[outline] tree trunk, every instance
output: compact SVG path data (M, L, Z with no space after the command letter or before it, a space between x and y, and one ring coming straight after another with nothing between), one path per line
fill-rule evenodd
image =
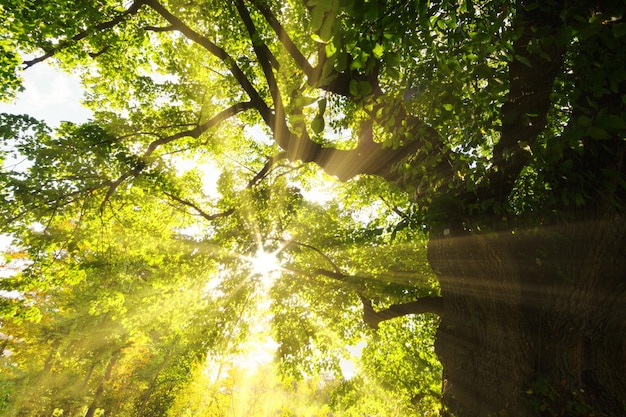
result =
M137 416L139 417L144 415L144 411L149 400L153 393L155 387L156 387L158 379L161 373L165 367L169 360L172 352L171 348L166 354L165 358L163 360L156 371L154 376L149 386L146 391L143 395L141 404L139 409L137 412Z
M584 219L572 224L528 230L507 230L491 233L444 229L433 231L429 245L429 261L440 280L445 311L437 336L436 351L444 367L443 400L447 413L461 417L482 416L626 416L626 255L626 230L622 217L614 216L590 220Z
M103 376L95 392L93 400L88 409L84 417L94 417L97 409L105 390L106 385L110 379L113 369L118 359L118 353L114 353L110 359L108 363Z

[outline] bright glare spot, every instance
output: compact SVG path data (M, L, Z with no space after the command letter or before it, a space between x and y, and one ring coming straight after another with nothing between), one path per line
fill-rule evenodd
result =
M272 362L275 356L275 353L279 345L271 336L263 334L267 333L267 329L263 329L261 334L265 337L259 337L248 341L246 351L245 351L233 360L233 363L239 367L251 371L253 371L265 364Z
M262 277L267 277L273 272L278 271L281 267L279 259L277 257L277 253L271 253L266 252L260 247L255 256L250 260L252 268L253 273Z
M317 187L307 190L301 190L301 193L306 200L312 202L317 203L323 205L336 198L335 194L333 193L332 189L326 188Z
M177 156L171 158L179 176L191 170L196 169L201 177L202 181L202 192L208 197L217 199L221 197L221 195L218 190L218 181L222 171L219 168L213 161L207 160L200 163L194 158L184 158Z
M204 294L209 296L214 299L223 297L225 294L222 288L222 284L224 281L226 275L223 270L219 270L217 273L213 274L209 280L204 288Z
M372 220L377 217L383 208L383 202L378 200L364 206L358 210L353 212L351 216L355 222L359 223L365 226L369 224Z
M30 226L31 231L35 233L41 233L45 231L46 227L42 223L38 222L33 222Z
M68 74L57 69L45 62L41 62L22 74L24 81L24 91L20 92L12 103L0 103L0 113L4 112L15 114L27 113L31 116L41 120L45 120L50 126L57 126L63 121L72 121L76 123L82 123L92 117L92 112L82 106L83 92L78 76ZM23 56L24 59L30 59L32 56Z
M343 377L348 380L354 377L358 372L358 363L361 357L363 348L367 345L365 341L360 341L357 345L353 346L347 346L346 349L349 354L349 358L342 357L339 364L342 372Z
M324 205L336 199L338 194L337 187L337 180L318 170L317 172L312 174L305 184L295 182L291 184L299 188L300 192L304 199L310 202L316 203L320 205Z
M11 245L13 240L12 236L5 234L0 234L0 252L4 252L8 250Z
M356 375L357 371L356 365L353 360L344 358L342 358L344 357L340 358L339 365L344 379L349 380L353 378Z

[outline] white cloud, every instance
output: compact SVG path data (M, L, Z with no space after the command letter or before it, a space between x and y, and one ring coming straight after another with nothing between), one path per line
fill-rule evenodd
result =
M92 113L80 104L83 97L83 91L78 78L58 70L44 62L42 62L23 72L22 76L24 80L24 89L12 103L0 103L0 112L19 114L28 114L38 119L46 121L49 125L56 126L62 121L83 122L90 118Z

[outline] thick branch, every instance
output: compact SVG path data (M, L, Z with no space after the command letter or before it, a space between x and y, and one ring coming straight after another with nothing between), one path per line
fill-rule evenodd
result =
M322 68L327 59L324 47L320 47L318 51L318 64L314 68L294 43L284 28L269 8L261 1L257 0L253 0L253 2L270 26L287 52L306 76L308 84L313 87L318 87L326 91L335 93L345 97L354 98L349 89L350 81L354 80L370 82L375 92L380 93L381 91L376 78L376 74L368 75L361 74L356 71L336 73L333 79L323 86L316 85L320 80L320 76L322 72Z
M207 213L196 204L192 202L179 197L172 193L164 191L165 195L177 202L191 208L202 217L208 221L212 221L218 218L227 217L233 214L236 210L235 208L231 208L223 212L212 214ZM248 182L246 188L252 188L265 178L266 174L277 161L285 157L284 151L267 159L268 160L261 170Z
M377 312L374 309L371 301L360 293L358 293L363 305L363 318L365 323L372 328L377 329L380 322L407 315L412 314L433 313L443 317L444 312L443 297L423 297L411 302L400 304L394 304L385 309ZM347 283L354 283L356 277L345 275L338 271L335 272L317 268L316 273L322 275Z
M345 281L345 276L341 272L340 268L335 264L331 258L316 247L305 243L293 240L289 240L287 245L293 245L306 248L311 250L315 252L319 255L323 257L333 268L336 272L328 271L323 269L319 269L314 272L344 281Z
M210 40L192 29L181 20L175 16L157 0L145 0L145 4L149 6L170 23L171 27L183 34L188 39L203 47L206 50L224 63L240 85L250 98L254 106L268 125L273 127L275 117L250 81L232 57L222 48L218 46Z
M204 123L197 126L193 129L181 132L165 137L159 139L152 142L144 154L143 159L148 159L151 155L158 147L184 137L198 138L201 134L225 120L247 110L255 108L255 105L251 102L242 102L225 109Z
M249 13L242 0L237 0L237 8L247 30L254 49L263 71L274 103L274 122L268 124L272 131L277 144L286 151L286 155L291 161L300 160L307 162L317 161L316 159L323 147L311 140L305 125L299 126L303 129L300 136L293 134L286 122L286 116L280 90L272 69L272 64L273 57L266 45L261 42L258 34Z
M272 62L276 61L267 47L261 40L243 0L236 0L236 6L238 11L247 30L255 52L261 66L274 103L275 118L282 121L285 117L284 108L278 85L273 72Z
M168 26L161 27L151 26L147 26L143 27L144 30L156 32L166 32L175 30L175 29L172 25L168 25Z
M386 309L376 312L373 308L371 300L360 295L364 310L363 315L364 322L372 328L377 329L380 322L407 315L413 314L432 313L443 316L444 312L443 297L423 297L411 302L400 304L394 304Z
M267 161L263 168L248 182L247 188L250 188L254 186L264 179L273 165L278 161L282 159L286 158L286 152L282 152L270 157Z
M272 67L278 71L280 70L280 65L278 61L265 43L261 41L261 37L258 33L247 8L242 0L238 0L236 6L241 17L248 32L250 39L252 42L255 49L255 53L260 60L262 56L263 58L262 62L264 73L271 69L264 66L267 62Z
M348 282L355 277L343 274L335 265L335 264L331 262L331 263L335 269L335 271L330 271L323 269L320 268L315 270L315 273L321 275L340 281L344 282Z
M256 41L255 50L262 65L276 105L276 124L272 128L277 144L287 151L288 158L293 161L314 162L331 175L335 175L343 181L360 174L372 174L381 176L391 181L397 181L399 177L395 165L408 155L416 154L423 149L430 149L427 155L419 155L420 162L429 163L435 160L435 171L442 176L449 177L451 173L447 155L443 150L437 132L418 119L407 114L400 104L394 116L400 126L403 119L410 128L414 140L397 149L384 148L382 144L372 141L370 124L368 140L360 140L358 148L354 150L339 150L331 148L325 148L312 140L304 124L298 126L301 132L299 136L292 133L285 122L282 104L266 50L259 45ZM323 62L325 52L321 50L319 68L313 68L306 58L296 46L271 10L263 2L252 0L273 30L285 49L304 73L310 85L315 85L318 71ZM368 76L355 72L353 73L338 73L334 80L319 88L348 97L352 97L348 87L351 79L370 81L380 95L375 73ZM238 0L237 5L250 37L253 41L258 38L256 31L242 0ZM377 121L382 124L386 123L386 119ZM371 113L376 114L378 107Z
M512 189L519 174L530 158L528 147L533 145L546 124L554 82L562 66L564 46L559 38L562 26L560 15L562 7L557 2L547 10L536 8L530 11L524 10L524 4L520 5L520 11L515 20L514 27L522 29L522 34L513 43L513 60L509 65L509 88L508 101L501 107L502 131L501 138L494 148L493 157L494 168L490 180L490 189L501 199L506 198ZM536 40L537 33L550 34L541 36L551 41L539 44Z
M89 53L89 56L94 59L106 53L110 48L110 46L105 46L105 47L96 52L93 52Z
M360 140L357 148L350 150L340 150L332 148L324 148L314 142L304 133L302 139L291 140L288 152L290 160L298 159L304 162L315 162L330 175L334 175L344 181L361 174L377 175L391 182L395 182L404 187L402 173L399 169L399 164L405 157L411 157L411 162L426 167L427 174L413 179L409 186L424 192L428 187L435 186L453 178L454 174L450 160L450 153L435 130L419 119L407 113L400 104L398 109L393 110L396 123L393 127L381 117L375 119L393 134L399 136L406 135L411 137L401 146L393 148L374 141L372 135L372 125L366 122L361 128ZM376 106L371 118L375 118Z
M267 7L265 2L254 0L253 2L264 17L277 36L279 40L298 66L309 79L313 79L314 70L310 63L293 42L286 31L268 7Z
M54 49L48 51L43 55L28 61L24 61L24 69L27 69L38 63L43 61L53 56L58 52L64 49L72 44L85 38L91 34L91 33L103 31L114 27L126 20L129 17L137 13L141 7L146 3L142 0L136 0L129 8L119 15L109 21L101 23L93 27L80 32L71 38L60 42Z
M156 0L146 0L145 2L167 20L171 26L224 62L236 79L251 98L252 102L272 131L277 144L287 152L287 158L293 161L314 162L331 175L335 175L343 181L360 174L372 174L379 175L391 181L395 181L400 178L394 166L408 155L415 154L422 149L431 149L427 154L419 156L420 162L433 165L434 160L438 174L449 176L449 163L441 151L441 142L434 131L418 119L411 117L402 109L395 120L407 119L415 138L406 145L397 149L383 148L383 145L372 141L361 143L356 150L339 150L331 148L325 148L311 139L305 127L299 136L291 132L287 124L277 83L272 68L272 58L267 47L258 40L258 34L242 0L238 0L237 6L243 22L248 31L274 100L275 114L270 110L241 70L227 53L208 39L194 31L172 14ZM307 76L313 76L315 71L297 49L268 8L256 5L272 27L287 50L301 67ZM345 81L342 86L340 82L335 83L335 87L325 85L324 89L331 89L339 94L349 95L348 86L350 78L360 74L339 74L335 81Z

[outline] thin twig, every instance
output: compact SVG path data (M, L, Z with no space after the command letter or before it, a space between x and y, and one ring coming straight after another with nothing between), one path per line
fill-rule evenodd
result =
M72 44L81 40L87 37L94 32L98 32L113 28L124 21L131 16L137 13L141 7L145 4L144 0L137 0L129 8L119 15L109 21L101 23L93 27L80 32L71 38L59 42L56 47L50 50L38 57L24 62L24 69L27 69L38 63L50 58L60 51L68 47ZM102 51L98 55L104 52Z
M212 221L218 218L225 217L229 216L235 212L235 209L231 208L223 212L212 214L208 214L194 203L190 201L181 198L164 190L164 194L173 200L178 202L178 203L182 204L191 208L195 211L202 217L209 221Z

